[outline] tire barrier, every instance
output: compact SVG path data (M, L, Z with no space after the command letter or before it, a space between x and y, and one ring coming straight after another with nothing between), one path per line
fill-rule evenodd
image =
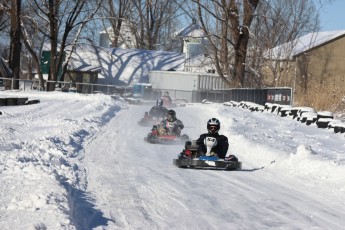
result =
M3 96L1 97L0 98L0 106L9 106L26 105L35 104L40 103L40 100L36 99L31 99L30 101L28 97L19 97L7 96Z
M258 111L262 112L264 111L272 113L276 113L278 115L282 117L289 117L292 119L305 124L308 126L313 125L318 128L327 129L333 129L334 133L345 133L345 119L341 120L335 119L333 113L329 111L317 111L313 108L309 107L295 107L288 105L277 104L271 103L265 103L265 107L259 104L245 101L236 102L238 101L229 101L222 104L226 106L239 107L249 109L253 112L254 111Z

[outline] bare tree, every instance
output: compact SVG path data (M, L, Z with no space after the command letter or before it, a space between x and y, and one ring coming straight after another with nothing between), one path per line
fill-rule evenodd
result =
M94 16L95 2L89 3L91 2L80 0L36 0L28 0L29 5L34 9L38 9L35 12L35 18L42 23L38 29L42 35L48 39L50 43L50 67L48 80L52 82L59 80L63 80L63 72L62 65L64 61L66 52L66 47L71 44L75 44L77 37L75 35L80 33L80 29L82 29L86 23ZM48 84L48 90L54 90L55 84ZM97 10L101 1L96 1Z
M0 31L2 40L0 43L0 56L7 59L9 58L8 45L5 40L4 38L9 37L10 31L8 28L10 28L10 14L11 6L10 6L8 1L4 0L0 0Z
M105 3L101 9L100 14L103 19L102 19L105 30L109 37L112 44L111 46L114 47L118 47L119 43L119 38L123 36L121 33L121 30L124 20L129 20L129 13L131 9L132 6L133 8L132 0L106 0ZM108 28L108 24L112 29L112 33L111 33ZM122 40L124 40L123 37Z
M173 20L177 19L179 15L181 7L184 1L176 0L139 0L135 1L133 0L134 8L130 13L131 20L138 23L132 24L132 32L134 33L136 38L137 48L155 50L161 43L166 36L162 36L162 31L169 31L166 33L170 34L170 26L174 26Z
M9 13L10 7L5 0L0 0L0 31L4 31L9 25Z
M267 58L267 50L279 45L293 40L297 37L306 33L318 30L318 14L321 7L332 2L332 0L317 0L319 8L315 9L315 1L311 0L237 0L192 0L196 5L197 13L200 24L207 35L210 42L210 48L217 71L222 78L233 87L261 87L265 85L261 71L264 62ZM274 72L274 76L269 84L272 86L284 83L286 79L282 77L287 70L286 67L281 67L282 62L271 62L271 68Z
M291 53L294 49L296 43L295 39L307 33L314 32L319 30L319 9L316 9L313 1L303 0L277 0L269 4L266 2L262 2L258 8L257 17L253 24L258 39L253 39L253 44L261 44L263 52L252 59L255 59L259 66L266 65L270 70L272 74L271 80L265 82L270 86L291 86L292 84L291 79L286 78L286 73L291 70L292 67L290 59ZM280 48L274 48L274 52L267 53L268 50L278 46ZM310 42L311 44L314 42L312 38Z
M20 78L20 64L21 42L21 24L20 20L21 12L21 0L12 0L11 3L11 29L10 36L11 40L10 51L9 66L13 73L13 78L17 80L14 83L13 88L15 89L19 89L19 83L18 79Z
M39 80L39 84L38 88L41 90L45 90L45 86L44 82L43 75L40 64L42 51L45 43L48 38L44 34L40 33L40 29L43 29L43 24L38 17L35 17L35 9L31 8L26 5L24 5L23 15L21 19L22 23L22 40L26 50L30 55L31 61L34 66L28 66L29 70L33 68L37 69L37 73Z
M199 20L204 31L207 35L210 42L216 68L219 74L230 86L237 87L245 87L245 66L247 54L247 50L250 37L250 27L252 23L256 9L260 1L261 0L244 0L240 1L236 0L223 1L211 0L192 0L197 6ZM233 53L233 58L228 54Z

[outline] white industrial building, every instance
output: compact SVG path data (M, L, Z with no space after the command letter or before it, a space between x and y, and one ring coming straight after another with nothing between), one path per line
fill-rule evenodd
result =
M163 94L167 90L174 99L182 99L191 102L200 101L200 93L212 90L219 90L224 89L224 81L217 74L211 59L205 48L208 46L209 42L200 26L199 26L194 19L191 24L173 34L177 49L176 53L184 54L183 68L171 68L176 71L163 71L156 63L155 66L156 71L150 71L149 69L148 76L149 82L147 82L152 85L152 90L159 94ZM113 31L110 30L101 32L101 46L105 47L109 47L110 41L113 35ZM130 31L129 24L124 24L123 28L121 28L121 33L124 37L130 39L126 43L130 45L134 38ZM147 83L146 81L140 81L135 84Z
M201 101L200 95L205 91L216 90L221 90L225 88L224 82L219 75L214 74L202 73L191 72L173 71L149 71L149 82L152 86L152 91L158 91L163 92L168 91L171 97L177 100L183 100L189 102L197 102Z

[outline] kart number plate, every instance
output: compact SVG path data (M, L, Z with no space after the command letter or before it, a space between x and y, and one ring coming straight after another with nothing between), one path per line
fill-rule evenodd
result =
M205 163L211 166L216 166L215 162L213 161L205 161Z

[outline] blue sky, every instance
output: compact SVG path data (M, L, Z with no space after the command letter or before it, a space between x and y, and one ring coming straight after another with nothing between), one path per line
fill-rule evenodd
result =
M328 4L321 9L320 16L321 31L344 30L345 30L345 12L344 14L345 8L345 0L334 0L332 4Z

